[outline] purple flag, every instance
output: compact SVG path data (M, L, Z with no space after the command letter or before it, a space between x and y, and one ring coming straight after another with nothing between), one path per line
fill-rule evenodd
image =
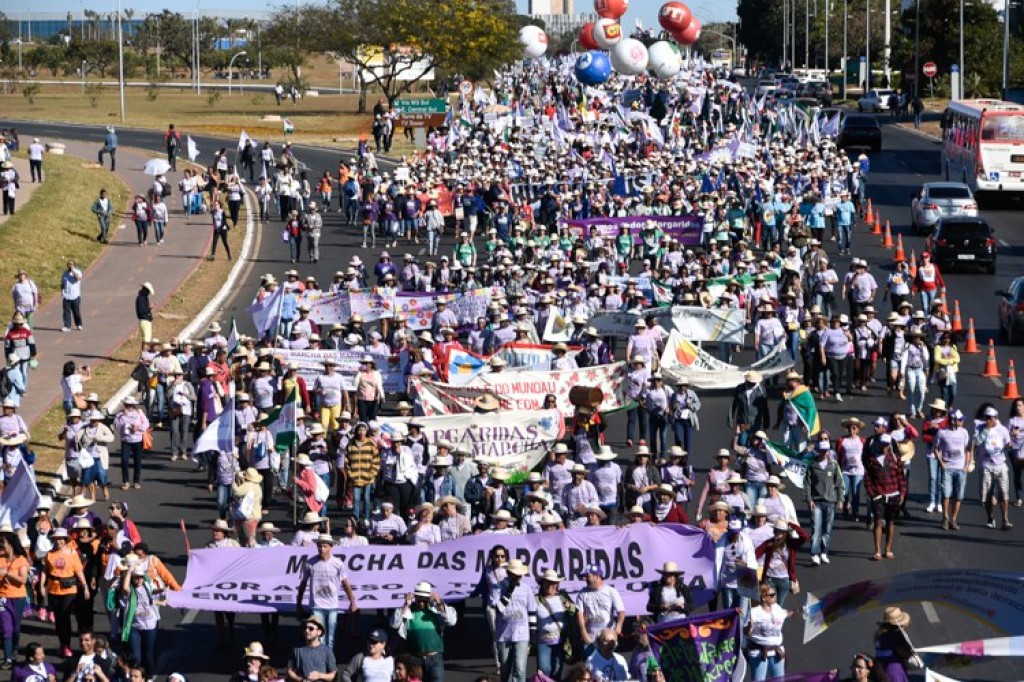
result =
M659 623L648 626L647 631L652 651L658 661L667 682L729 682L744 679L746 666L741 649L741 618L735 610L727 610Z

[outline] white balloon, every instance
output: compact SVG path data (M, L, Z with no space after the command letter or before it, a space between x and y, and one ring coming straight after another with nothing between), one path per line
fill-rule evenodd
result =
M545 32L539 26L533 25L526 25L520 31L519 36L519 40L523 48L523 52L524 58L532 59L540 57L546 52L548 45L548 38Z
M617 20L611 19L603 18L594 23L593 36L595 42L603 49L610 49L622 40L622 29Z
M638 40L627 37L613 47L610 54L612 66L620 74L630 76L641 74L646 70L649 60L648 50L644 44Z
M668 79L678 74L682 66L682 59L677 49L667 41L659 41L654 43L648 48L649 60L648 68L657 78Z

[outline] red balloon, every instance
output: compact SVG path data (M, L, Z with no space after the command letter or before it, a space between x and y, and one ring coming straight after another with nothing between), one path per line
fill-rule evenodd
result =
M672 1L664 4L659 11L659 23L666 30L671 33L678 33L684 31L691 23L693 16L688 6L680 2Z
M596 50L600 49L593 36L594 22L588 22L580 29L579 40L581 47L585 50Z
M700 37L702 26L700 21L694 16L685 30L672 33L674 39L681 44L686 45L692 45L696 43Z
M601 18L618 19L624 15L628 11L629 0L594 0L595 11Z

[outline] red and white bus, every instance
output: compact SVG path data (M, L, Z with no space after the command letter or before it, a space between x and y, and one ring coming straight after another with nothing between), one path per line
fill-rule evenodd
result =
M1024 105L992 99L975 99L952 101L943 114L942 176L947 180L964 182L976 193L1024 192Z

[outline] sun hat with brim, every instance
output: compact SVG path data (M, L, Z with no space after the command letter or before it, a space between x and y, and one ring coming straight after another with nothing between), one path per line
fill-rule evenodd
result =
M326 520L325 518L312 511L307 511L299 520L299 525L315 525L321 523Z
M36 506L36 510L51 510L53 506L53 501L51 497L47 495L43 495L39 497L39 501Z
M655 569L655 571L664 575L679 575L684 573L685 571L679 568L675 561L665 561L661 569Z
M564 580L564 578L558 574L558 572L553 569L546 569L541 576L541 581L556 583L560 582Z
M261 533L266 532L277 533L281 530L275 526L274 526L272 522L262 522L257 529L257 532Z
M430 502L424 502L415 507L414 512L415 516L425 511L429 511L432 512L436 510L436 507Z
M501 521L514 522L517 518L507 510L503 509L495 513L490 515L491 519L495 521Z
M772 475L774 476L769 476L765 483L766 486L773 486L777 487L781 490L785 488L785 485L781 481L780 477Z
M256 483L261 483L264 477L254 468L250 467L245 470L243 476L244 480L249 482Z
M737 474L735 474L725 481L728 485L735 485L744 484L748 481Z
M243 658L256 658L264 660L270 660L270 657L265 654L263 646L260 642L254 640L244 651Z
M774 531L779 532L784 532L788 533L791 529L788 521L784 519L778 519L772 526Z
M723 448L724 449L720 449L716 455L716 458L727 459L731 459L731 454L728 450Z
M730 506L726 502L718 501L719 502L712 503L709 507L709 511L730 511Z
M675 491L671 484L663 483L658 485L655 491L656 494L665 494L674 495Z
M82 517L77 520L72 526L71 530L95 530L92 524L87 517ZM3 532L3 527L0 527L0 532Z
M584 514L587 515L592 514L596 514L599 518L603 520L607 518L607 514L598 506L592 506L585 507Z
M948 407L946 403L943 399L937 399L927 405L932 409L944 412L948 412Z
M50 532L49 537L51 539L63 538L66 539L69 537L68 530L62 527L58 527L60 528L56 528Z
M295 457L295 462L297 466L312 466L312 462L308 455L304 453L301 453Z
M211 525L211 530L217 530L222 531L226 533L230 533L234 530L232 526L226 521L222 519L218 519Z
M9 447L15 447L25 443L27 439L27 435L23 433L17 433L0 437L0 446Z
M767 434L763 430L759 430L750 435L753 437L763 440L767 440L768 438Z
M546 506L550 505L551 502L545 494L538 492L531 492L525 496L528 501L538 501L542 503Z
M755 505L751 513L751 516L756 517L767 517L768 515L767 508L763 505L759 504Z
M598 461L612 461L616 459L617 455L611 450L610 446L602 445L599 452L594 455Z
M524 576L529 572L529 568L519 559L513 559L506 564L505 567L506 572L520 577Z
M303 623L306 625L313 625L319 628L322 634L326 632L326 628L324 624L318 616L312 615L304 620Z
M543 515L540 520L540 527L556 527L560 525L561 521L558 517L553 514L548 513Z
M66 502L65 503L65 507L72 509L76 509L88 507L93 505L94 501L84 497L84 495L76 495Z
M314 542L316 545L327 544L333 546L335 542L334 538L328 534L323 533L318 535Z
M433 592L433 588L432 584L426 581L417 582L413 593L414 597L428 598L432 597Z
M632 505L626 513L626 515L631 517L636 516L642 517L645 515L645 511L643 510L642 506L638 505Z
M865 423L856 417L851 417L841 421L841 426L849 428L847 427L855 426L861 428L865 426Z
M878 624L883 624L894 625L900 627L904 627L909 625L911 619L909 614L904 611L899 607L891 606L884 609L882 620L878 621Z
M438 507L442 507L447 504L452 504L457 507L461 506L461 502L458 498L454 496L449 495L439 498L437 502Z
M475 406L480 409L487 410L496 410L500 408L500 401L492 394L488 393L478 397L475 401Z
M511 472L507 469L500 467L493 467L490 473L491 477L499 481L505 481L511 476Z

